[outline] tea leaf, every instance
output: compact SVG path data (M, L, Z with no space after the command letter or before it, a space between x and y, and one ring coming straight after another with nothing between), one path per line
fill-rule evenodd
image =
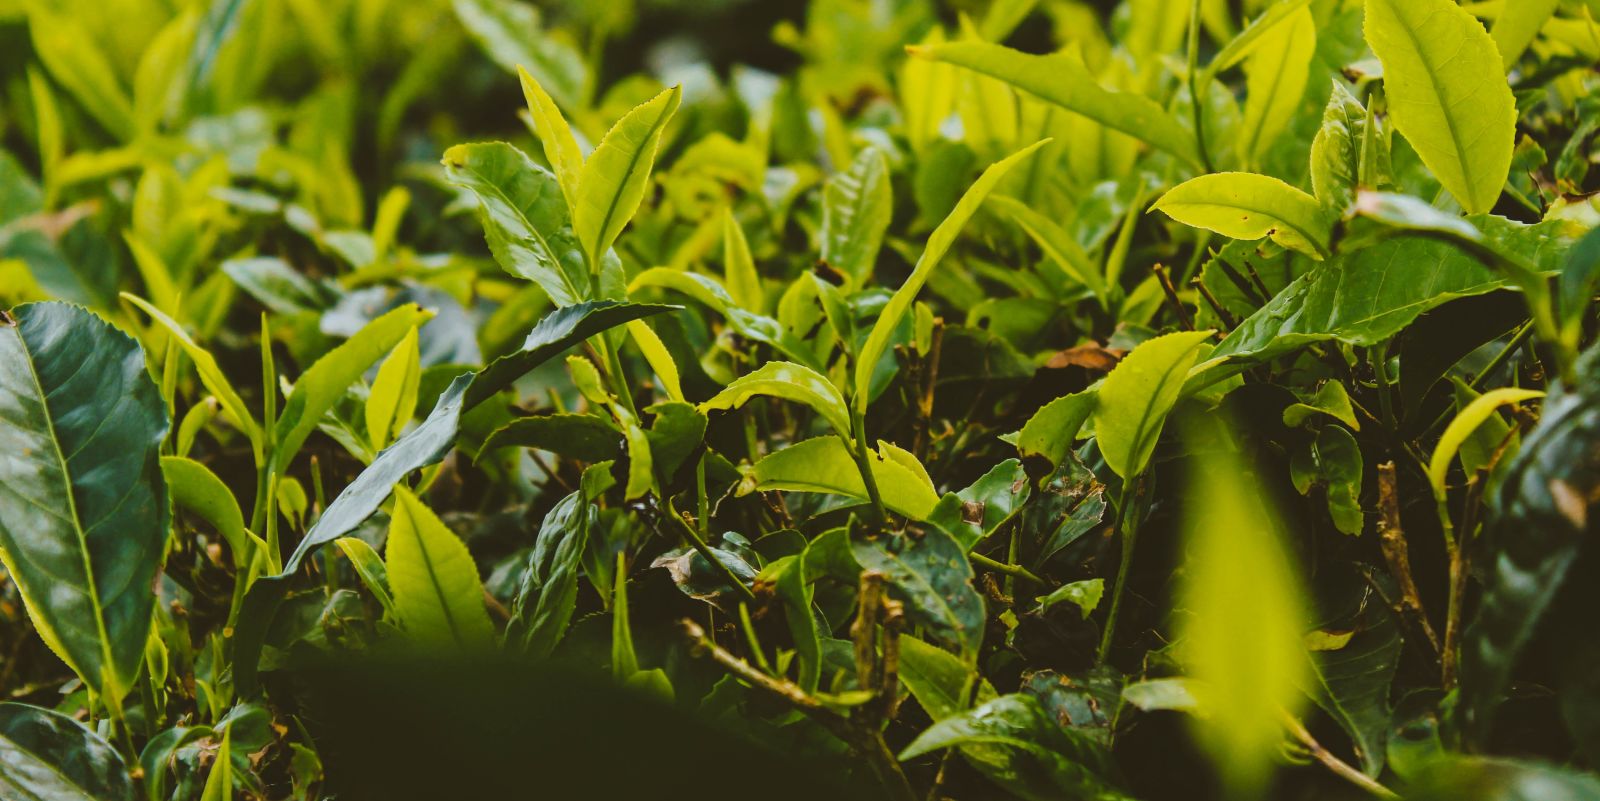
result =
M494 631L483 602L484 592L472 558L464 543L406 488L398 486L394 490L395 504L386 547L385 567L392 590L396 616L408 635L422 642L437 644L453 643L458 648L482 648L494 642Z
M60 713L20 703L2 703L0 707L0 789L8 797L57 801L134 801L136 793L124 760L110 744L79 722Z
M666 126L678 108L682 90L675 86L629 112L612 127L584 163L577 188L577 200L573 213L573 227L592 264L596 266L637 210L645 192L658 147Z
M867 490L847 444L839 437L828 435L800 442L766 456L756 463L753 471L757 489L839 494L866 500ZM940 499L924 476L881 454L869 454L868 460L885 504L890 510L916 520L927 519Z
M1167 334L1148 341L1136 348L1108 375L1095 396L1094 417L1096 435L1107 464L1125 479L1132 479L1142 473L1155 448L1168 413L1177 401L1189 369L1198 357L1198 348L1211 335L1210 331Z
M1387 98L1394 125L1415 148L1422 161L1469 214L1487 213L1494 208L1508 175L1515 143L1516 104L1504 75L1503 62L1493 39L1477 20L1452 0L1371 0L1366 5L1365 34L1373 51L1383 63Z
M820 239L822 260L862 284L872 276L885 233L891 223L893 198L888 161L883 152L874 146L860 150L849 169L830 177L824 188Z
M1235 239L1250 240L1266 238L1319 260L1327 257L1331 223L1315 198L1274 177L1245 173L1217 173L1192 179L1170 190L1152 207L1185 224L1213 231Z
M0 460L0 556L41 638L93 690L117 702L133 687L141 664L155 598L149 589L162 563L171 522L159 451L170 427L166 406L145 368L144 355L136 341L82 307L52 302L23 305L0 321L0 450L7 456Z

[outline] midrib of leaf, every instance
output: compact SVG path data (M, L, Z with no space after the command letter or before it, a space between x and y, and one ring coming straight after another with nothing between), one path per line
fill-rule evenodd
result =
M1461 172L1466 191L1471 195L1476 189L1472 176L1472 171L1466 155L1464 146L1449 108L1446 103L1444 94L1434 74L1435 66L1428 57L1412 27L1401 21L1400 27L1404 32L1423 65L1427 83L1435 98L1445 121L1445 127L1450 136L1455 153L1455 161ZM1473 198L1469 197L1465 200L1470 204ZM1398 11L1394 17L1399 18Z
M429 580L440 603L440 609L452 637L460 647L466 645L459 631L450 607L449 598L434 569L432 551L427 546L421 534L421 527L416 525L413 519L413 531L417 536L417 541L423 564Z
M532 238L538 242L552 259L554 270L575 301L581 301L584 296L572 283L561 263L559 255L544 236L527 216L520 204L513 201L500 187L496 182L490 180L481 170L469 167L464 163L463 168L474 175L485 185L491 188L494 194L515 210L518 217L532 234Z
M44 391L36 370L32 351L18 324L12 328L25 355L30 378L40 399L51 447L61 468L68 505L68 521L77 538L84 569L88 594L93 608L95 625L98 633L102 660L100 681L107 685L107 694L118 694L115 660L110 648L110 638L96 584L94 567L90 558L86 533L81 526L66 456L61 451L48 396ZM67 660L68 655L63 652L62 657ZM61 649L66 650L64 642Z
M652 123L648 131L641 141L641 145L634 149L629 159L627 168L623 174L624 178L617 191L612 193L599 228L599 234L603 238L614 216L623 191L636 168L646 146L665 123L669 115L659 114ZM591 254L593 272L597 274L603 253ZM596 246L598 250L601 242L597 241Z

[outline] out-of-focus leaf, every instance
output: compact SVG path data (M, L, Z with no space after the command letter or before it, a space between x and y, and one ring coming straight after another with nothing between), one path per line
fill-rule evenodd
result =
M585 414L552 414L517 419L494 432L484 443L480 452L485 453L504 447L526 447L546 450L566 458L587 462L596 462L615 458L619 455L620 434L614 425L601 417Z
M899 677L917 701L935 722L958 714L972 705L974 684L979 680L977 671L971 663L956 655L909 635L901 635L899 642L900 654Z
M1028 205L1014 198L1002 196L994 198L993 203L1000 211L1013 219L1034 241L1048 258L1059 266L1069 278L1087 287L1104 301L1109 298L1109 291L1099 266L1082 247L1061 225Z
M1441 436L1428 465L1428 475L1435 497L1442 500L1446 495L1446 480L1450 466L1465 440L1501 406L1518 403L1543 396L1543 391L1515 388L1501 388L1487 392L1473 400L1457 414Z
M845 442L836 436L828 435L800 442L766 456L755 464L753 471L757 489L839 494L865 500L868 496L860 471ZM926 520L940 500L926 477L879 453L869 453L868 460L885 505L891 510L915 520Z
M1169 333L1140 344L1107 376L1095 396L1094 418L1096 435L1107 464L1125 479L1132 479L1142 472L1154 450L1168 414L1178 399L1187 374L1197 357L1199 348L1211 335L1210 331Z
M76 720L56 712L20 703L2 703L0 707L0 793L10 798L50 801L134 801L136 794L127 766L114 747Z
M1238 457L1215 453L1196 463L1186 496L1187 563L1180 596L1183 655L1204 713L1193 721L1200 738L1213 757L1230 797L1258 797L1271 777L1283 737L1282 714L1295 714L1306 669L1302 640L1304 614L1298 583L1282 550L1279 526L1262 490Z
M970 659L981 644L984 625L984 605L982 597L973 587L973 571L960 544L943 530L931 527L909 534L896 533L861 539L852 539L850 551L863 569L881 571L887 578L891 594L905 602L908 617L914 624L925 627L931 636L958 649Z
M862 284L871 277L885 233L891 221L893 196L887 159L882 150L869 146L860 152L847 170L830 177L824 188L820 237L822 260Z
M1268 150L1289 125L1298 109L1308 81L1317 43L1316 22L1310 9L1303 5L1256 41L1245 64L1247 83L1244 116L1239 128L1244 138L1239 145L1240 152L1253 164L1259 164Z
M1600 440L1600 395L1595 378L1600 367L1600 351L1590 351L1581 358L1577 371L1582 380L1574 388L1555 383L1544 403L1539 424L1526 436L1492 505L1494 514L1486 538L1488 573L1477 615L1464 632L1460 656L1459 714L1463 733L1468 743L1482 743L1517 659L1559 589L1584 542L1593 538L1600 516L1592 499L1600 496L1600 463L1594 443Z
M548 656L563 638L575 609L578 577L581 560L598 511L581 488L563 498L546 516L540 526L535 545L514 600L511 620L507 627L506 640L508 647L539 657ZM607 469L609 465L595 465L590 471Z
M481 649L494 641L494 631L484 604L484 593L473 560L464 543L406 488L395 487L395 508L387 538L385 564L398 620L409 636L420 642L439 644L453 643L456 648Z
M1468 213L1485 214L1494 207L1509 173L1515 142L1516 106L1496 43L1472 15L1452 0L1371 0L1366 4L1365 33L1369 44L1382 63L1391 119L1425 164Z
M1266 238L1319 260L1327 256L1331 222L1317 199L1277 178L1252 173L1230 172L1200 176L1171 189L1152 207L1187 225L1210 230L1235 239L1252 240Z
M362 582L378 601L386 614L398 616L394 599L389 585L387 568L375 550L363 540L357 537L341 537L334 542L352 564Z
M1555 13L1560 0L1525 0L1521 2L1507 3L1502 9L1489 32L1501 56L1504 69L1508 72L1515 66L1545 23Z
M167 489L160 465L160 447L170 428L167 410L137 342L98 316L80 307L55 302L24 305L0 317L0 448L0 556L42 640L97 693L119 698L135 686L155 601L150 588L163 559L171 521Z
M161 457L161 467L175 508L187 510L199 516L212 525L227 543L236 569L246 568L255 549L246 530L242 512L233 494L222 480L203 464L184 457Z
M518 0L452 0L456 16L486 54L509 73L524 67L560 102L570 108L581 103L586 71L580 52L544 29L538 8Z
M388 445L410 422L416 411L418 385L420 378L420 355L416 328L412 328L379 367L365 407L365 418L369 440L374 448L380 449Z
M1391 714L1389 695L1401 654L1402 642L1399 630L1392 617L1385 613L1369 615L1375 622L1371 627L1358 632L1340 649L1315 651L1308 676L1313 681L1307 693L1349 736L1363 772L1375 778L1382 770L1386 753L1386 740Z
M757 587L763 584L769 585L783 606L784 616L792 637L799 664L799 685L809 692L817 689L822 669L820 634L812 608L813 590L806 568L804 553L777 559L764 567L756 580Z
M144 300L124 293L121 297L149 314L153 320L162 326L195 364L202 383L211 394L217 398L237 426L251 441L258 463L263 459L263 435L254 417L220 368L212 355L190 337L180 324Z
M1448 757L1435 762L1414 782L1408 783L1407 797L1419 801L1580 801L1600 797L1600 777L1568 768L1528 761L1477 757Z
M1173 154L1197 167L1200 163L1194 137L1156 102L1137 93L1112 91L1104 89L1078 58L1063 54L1037 56L980 41L958 41L908 48L913 55L964 67L998 79L1037 96L1041 99Z
M724 270L726 284L731 295L739 306L757 313L765 311L765 296L748 241L733 211L729 208L724 210L723 218Z
M284 405L274 429L274 465L281 470L287 467L311 432L315 430L322 418L344 395L348 387L433 315L412 304L406 304L387 313L370 323L354 336L319 359L299 377Z

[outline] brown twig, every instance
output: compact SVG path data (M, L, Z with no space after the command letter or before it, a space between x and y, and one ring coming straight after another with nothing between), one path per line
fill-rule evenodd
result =
M882 572L868 570L860 574L858 612L851 629L858 683L862 690L875 690L881 683L877 644L877 630L887 583L886 577Z
M1157 263L1152 268L1167 300L1177 315L1184 329L1192 331L1195 327L1193 321L1176 292L1168 271L1164 265Z
M1238 320L1218 300L1200 278L1196 277L1189 282L1190 287L1196 289L1200 296L1204 299L1227 329L1231 331L1238 327Z
M1392 460L1378 465L1379 510L1378 529L1382 551L1398 586L1400 594L1399 602L1403 609L1402 619L1410 619L1418 627L1432 647L1434 654L1442 653L1439 639L1426 615L1410 568L1408 549L1401 526L1395 466Z
M864 730L848 718L827 707L824 703L787 679L768 675L712 642L698 623L684 617L679 624L695 655L706 655L735 677L787 703L816 722L867 760L892 798L902 801L915 801L916 796L897 759L876 730Z

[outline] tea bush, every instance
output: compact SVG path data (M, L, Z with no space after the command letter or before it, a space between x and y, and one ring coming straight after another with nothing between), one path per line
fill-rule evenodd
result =
M1594 299L1600 288L1600 4L1592 0L817 0L802 2L630 0L13 0L0 5L0 580L0 797L30 799L275 799L583 797L1047 799L1600 799L1600 605L1600 368Z

